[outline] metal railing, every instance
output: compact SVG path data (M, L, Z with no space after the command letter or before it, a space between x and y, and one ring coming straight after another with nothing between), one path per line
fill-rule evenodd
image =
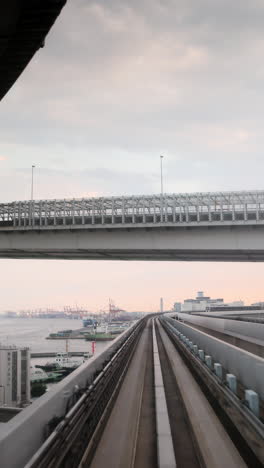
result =
M43 228L53 226L67 226L80 225L93 227L97 225L128 225L149 224L158 225L167 223L180 225L191 224L225 223L230 224L241 223L264 223L264 191L250 192L223 192L180 194L170 194L145 196L85 198L79 199L18 201L0 204L0 228L9 228L24 229L28 227Z

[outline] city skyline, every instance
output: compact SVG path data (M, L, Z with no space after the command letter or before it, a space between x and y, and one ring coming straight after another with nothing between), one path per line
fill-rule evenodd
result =
M174 302L181 302L187 298L195 297L197 291L202 290L212 297L223 297L227 303L236 300L242 300L247 304L262 301L262 264L257 263L237 264L233 263L171 262L158 262L158 268L153 271L153 262L69 261L5 260L6 267L5 274L5 293L2 297L0 311L10 310L33 309L51 307L61 308L66 305L73 306L87 306L91 312L106 308L110 296L118 306L129 311L137 310L158 311L160 297L164 297L164 308L172 307ZM38 281L37 294L32 297L32 283L30 279L35 271L34 262L39 264ZM13 294L14 272L12 267L16 261L16 276L21 278L15 295ZM47 268L41 268L41 264L46 265L53 271L53 275L47 275ZM248 278L255 274L258 278L253 282L249 282ZM57 287L54 288L54 275L57 276ZM190 273L194 278L193 283L189 284ZM124 272L121 279L119 269ZM199 274L199 283L195 279ZM244 264L246 268L241 268ZM224 273L228 270L228 275Z
M112 305L118 309L123 310L122 305L109 298L101 298L106 300L92 309L91 308L88 302L67 304L60 305L55 307L51 303L44 306L39 305L38 307L34 308L21 307L20 309L6 310L0 310L0 315L7 312L22 313L31 313L35 314L53 312L63 312L69 314L81 313L82 312L94 314L107 314L109 311L109 306L110 300ZM223 304L228 304L238 306L241 301L246 306L260 304L264 304L264 299L260 298L256 299L256 301L252 303L246 302L243 297L235 298L235 297L227 299L221 296L221 290L216 296L212 296L210 291L201 291L191 292L190 295L180 299L177 297L168 305L166 297L159 298L159 303L155 309L150 310L138 309L124 310L124 312L155 312L160 310L160 300L165 301L165 306L164 310L172 310L175 303L182 304L186 301L192 301L198 298L201 293L205 299L219 300L223 301Z

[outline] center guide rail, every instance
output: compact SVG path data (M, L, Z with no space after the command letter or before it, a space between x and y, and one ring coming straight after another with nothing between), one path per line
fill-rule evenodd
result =
M71 468L78 467L83 453L90 444L91 455L94 451L96 446L96 441L94 435L97 434L97 427L99 423L102 431L105 421L102 421L107 408L112 407L109 403L113 402L125 374L134 351L138 340L145 325L145 319L141 319L134 329L114 355L95 379L89 386L74 406L70 410L48 438L25 466L25 468Z

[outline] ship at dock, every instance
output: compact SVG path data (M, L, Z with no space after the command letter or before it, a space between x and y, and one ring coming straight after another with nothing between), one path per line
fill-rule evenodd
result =
M129 324L122 322L116 322L114 323L104 323L94 329L86 330L88 331L84 333L85 340L88 341L109 341L113 340L116 336L120 334L128 328Z
M30 371L31 371L30 379L31 385L33 385L41 383L56 382L62 379L65 375L63 372L51 371L46 371L42 368L38 368L38 366L35 366L36 368L31 367Z
M68 352L62 352L57 354L54 361L49 361L45 364L44 365L40 365L40 364L34 367L39 368L46 372L61 372L65 375L67 375L72 372L76 369L88 359L93 356L92 355L91 353L87 353L83 356L83 360L73 360L69 357Z
M87 333L85 336L85 341L110 341L114 339L116 337L110 333L102 332L96 332L94 333Z

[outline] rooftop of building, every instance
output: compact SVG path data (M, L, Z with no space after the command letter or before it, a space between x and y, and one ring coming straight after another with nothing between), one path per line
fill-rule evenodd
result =
M29 347L25 347L21 346L22 347L18 347L15 345L5 345L0 343L0 351L3 350L27 350L31 349Z

